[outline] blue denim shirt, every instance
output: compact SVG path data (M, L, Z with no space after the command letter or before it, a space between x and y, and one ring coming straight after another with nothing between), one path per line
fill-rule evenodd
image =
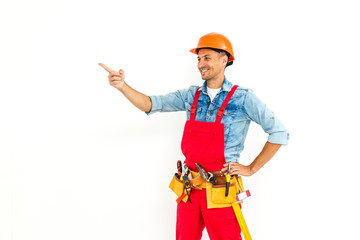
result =
M224 130L225 156L226 162L237 162L240 156L240 152L244 149L244 143L249 127L251 121L258 123L262 127L265 132L269 134L268 141L272 143L287 145L289 137L289 134L283 125L278 119L254 93L249 89L238 87L228 104L221 122L224 124ZM198 88L197 86L192 86L187 89L181 90L160 96L150 96L152 103L152 110L146 114L159 112L186 111L188 121L190 115L190 111L194 98L196 92ZM202 92L199 97L195 121L215 122L217 112L233 85L225 78L223 85L219 92L212 102L207 93L206 80L201 88Z

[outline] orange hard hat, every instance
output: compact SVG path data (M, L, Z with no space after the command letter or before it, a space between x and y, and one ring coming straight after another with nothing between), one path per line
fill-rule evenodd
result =
M217 33L213 32L205 35L200 38L197 47L190 50L190 52L195 53L193 54L198 54L198 50L202 48L212 48L221 50L225 51L230 54L229 61L230 62L234 61L235 59L233 52L232 45L230 41L224 35Z

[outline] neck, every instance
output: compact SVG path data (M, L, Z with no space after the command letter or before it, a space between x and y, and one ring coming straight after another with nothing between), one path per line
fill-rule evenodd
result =
M208 83L206 84L207 86L207 88L213 89L217 89L222 87L223 83L225 78L223 74L221 77L210 79L205 81Z

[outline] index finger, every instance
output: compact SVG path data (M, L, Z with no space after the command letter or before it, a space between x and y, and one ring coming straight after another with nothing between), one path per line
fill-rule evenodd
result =
M100 66L104 68L104 69L110 73L114 72L115 71L111 69L104 64L103 63L99 63Z

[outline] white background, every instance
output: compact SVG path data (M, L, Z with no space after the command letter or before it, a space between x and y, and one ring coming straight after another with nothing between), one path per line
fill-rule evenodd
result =
M359 155L359 94L358 90L360 58L359 1L325 1L315 0L293 1L159 1L143 1L0 0L0 236L0 240L127 239L175 239L176 196L167 187L176 167L176 161L184 158L179 148L185 116L184 112L161 114L147 116L135 108L115 89L108 85L107 74L97 63L102 62L117 70L123 67L129 85L147 94L163 94L192 85L201 85L202 81L196 67L196 56L188 52L195 47L200 36L210 32L221 32L233 42L236 60L226 71L226 75L233 83L250 88L275 112L290 132L290 144L280 150L273 160L252 177L243 178L245 185L253 194L243 205L243 211L254 240L271 239L359 239ZM252 123L240 162L244 164L250 163L263 147L267 137L259 126Z

